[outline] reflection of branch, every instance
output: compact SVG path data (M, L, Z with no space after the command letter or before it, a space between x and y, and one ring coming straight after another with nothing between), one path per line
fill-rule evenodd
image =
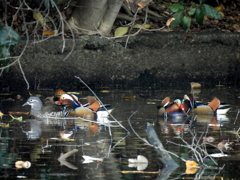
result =
M60 157L57 159L65 159L69 157L78 151L77 149L73 149L73 150L66 153L65 154L61 153Z
M61 153L60 158L59 156L58 161L62 164L60 165L64 165L72 169L79 169L73 165L67 161L66 162L66 158L70 157L72 155L77 152L79 151L77 149L73 149L73 150L66 153L65 154Z
M190 133L193 137L192 138L192 143L190 144L187 142L181 137L180 138L185 145L179 144L177 144L173 142L167 140L168 143L174 144L178 146L183 146L189 148L193 153L195 158L199 163L199 161L204 165L208 167L204 162L203 159L207 157L209 157L213 162L214 163L217 165L216 161L209 155L206 149L205 145L206 143L199 144L200 140L201 140L204 133L202 133L198 141L196 137L196 133L195 135L191 130ZM205 156L206 157L202 158L202 154L201 154L202 152ZM205 132L208 132L208 128L207 131Z
M60 165L64 165L71 169L75 169L74 170L78 169L78 168L69 162L65 160L59 159L57 160L62 164Z
M234 125L238 117L239 113L239 108L234 122Z
M170 151L168 151L162 146L163 147L153 145L146 140L145 138L141 138L136 132L133 128L130 122L131 117L137 112L135 112L128 118L128 122L132 130L138 138L145 142L146 144L155 148L161 151L174 155L174 156L179 158L185 162L186 162L186 160L180 157L176 154ZM148 127L151 126L148 122Z

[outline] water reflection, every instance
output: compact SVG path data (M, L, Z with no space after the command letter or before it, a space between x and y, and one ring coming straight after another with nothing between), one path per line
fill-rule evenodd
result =
M79 119L46 119L30 119L26 114L13 114L14 117L22 117L23 121L13 120L8 114L9 111L22 112L30 111L28 107L21 107L22 103L28 98L28 94L20 92L6 95L1 95L1 111L5 114L2 118L1 123L9 124L10 127L6 127L2 124L1 131L0 145L1 151L1 178L16 179L22 177L30 179L123 179L164 179L161 173L164 166L155 148L145 143L143 139L149 140L146 133L147 123L154 124L154 128L165 149L176 154L178 157L172 156L179 167L169 174L168 179L192 179L208 177L210 179L238 179L239 175L238 167L239 159L239 138L237 130L240 126L239 119L237 116L239 105L238 90L233 88L218 88L214 89L202 89L197 96L200 99L206 100L210 99L214 96L218 97L222 102L230 103L232 107L226 115L199 115L182 119L174 118L163 119L157 117L157 110L156 106L160 104L163 98L168 96L177 97L190 91L187 89L179 90L175 89L161 90L144 90L115 91L107 93L96 92L99 97L104 103L108 103L113 105L117 108L112 112L113 117L104 117L99 119L98 123ZM223 152L228 156L220 157L214 157L214 161L203 153L202 154L203 162L208 166L202 166L194 171L186 171L186 167L185 163L181 158L188 160L196 160L192 150L185 146L187 143L195 148L207 149L208 154L222 153L217 147L221 141L233 142L232 149ZM136 159L139 155L144 157L149 161L142 170L136 163L133 166L129 165L129 159ZM14 167L16 161L27 161L31 162L31 167L27 169ZM44 99L54 93L52 92L35 92L42 95ZM23 99L16 100L16 95L20 93ZM206 141L206 137L213 137L214 141ZM120 126L115 120L116 118L126 129ZM16 101L6 101L10 97ZM82 96L88 95L88 92L83 92ZM130 128L129 121L133 128L135 132ZM128 136L127 130L131 132Z

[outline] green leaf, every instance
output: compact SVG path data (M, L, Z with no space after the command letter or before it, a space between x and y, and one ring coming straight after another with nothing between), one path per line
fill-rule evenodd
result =
M167 6L168 10L169 9L173 12L178 12L183 11L186 7L185 3L181 2L180 2Z
M211 17L217 19L222 19L221 15L216 9L209 5L205 4L203 4L203 6L205 10L205 14L207 17Z
M9 48L8 48L4 46L0 48L0 56L1 58L10 57L10 53Z
M7 58L11 56L11 54L10 54L12 50L12 45L15 45L20 39L21 38L18 33L11 28L12 27L6 26L0 26L0 58ZM0 67L3 67L9 64L10 59L0 60ZM5 68L6 71L10 70L8 69L10 68Z
M195 14L196 10L196 8L190 8L188 11L188 15L191 16L193 16Z
M207 0L199 0L200 4L201 4Z
M187 32L189 30L191 22L191 18L187 16L184 16L182 20L182 24L185 31Z
M4 46L0 46L0 58L3 58L10 57L10 49ZM4 59L6 60L1 60L0 63L0 67L3 67L8 65L10 60L11 59ZM10 68L5 69L8 71L9 69Z
M205 12L204 8L198 8L195 13L195 17L198 24L202 25L204 20Z
M197 8L199 5L195 4L192 5L193 8Z
M0 28L0 45L13 45L17 43L20 39L21 38L18 33L11 28L12 27L7 26L3 26L1 27Z
M182 11L180 12L175 12L177 13L173 14L173 18L174 16L175 20L171 22L170 27L173 28L180 24L182 20L183 16L183 12Z
M116 29L114 33L114 37L118 37L122 36L128 32L128 27L120 27Z

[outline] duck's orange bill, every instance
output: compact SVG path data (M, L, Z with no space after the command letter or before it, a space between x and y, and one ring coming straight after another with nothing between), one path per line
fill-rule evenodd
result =
M62 102L63 101L56 101L55 104L59 105L60 104L61 106Z
M7 113L12 114L19 114L28 115L30 113L28 112L14 112L10 111Z

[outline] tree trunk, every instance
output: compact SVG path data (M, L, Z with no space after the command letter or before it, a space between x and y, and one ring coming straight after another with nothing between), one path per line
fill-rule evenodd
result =
M79 28L90 31L96 31L99 26L101 22L107 7L107 0L79 0L77 4L72 15L72 16L68 22L71 28L72 28L78 32L82 31L81 30L77 28Z
M75 30L78 33L82 33L84 32L90 34L96 33L98 31L104 35L108 35L112 28L112 26L117 16L123 2L123 0L80 0L76 6L72 15L68 22L71 28Z
M123 3L123 0L108 0L108 4L107 9L103 17L103 20L99 28L100 32L104 35L108 35L109 34L111 30L115 20Z

